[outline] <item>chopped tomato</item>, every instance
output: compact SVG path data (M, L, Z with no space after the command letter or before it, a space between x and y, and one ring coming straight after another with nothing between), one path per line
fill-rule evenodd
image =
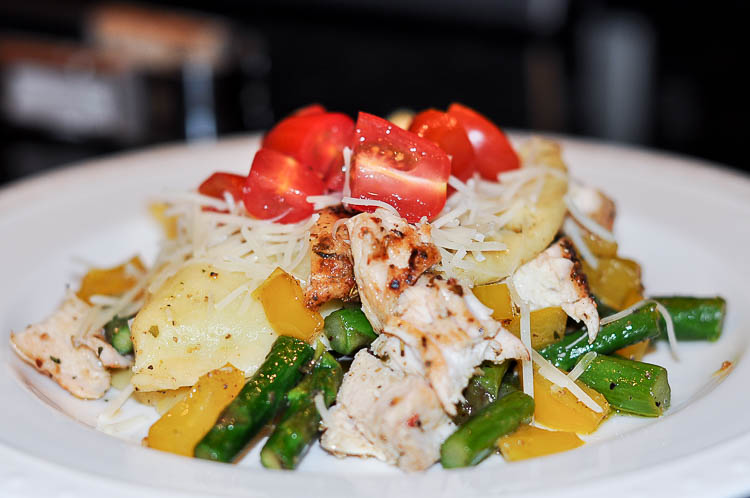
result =
M473 110L460 104L452 103L448 110L448 114L455 117L464 128L474 148L476 169L485 179L497 181L499 173L521 167L519 159L505 135L498 127L485 117Z
M342 159L342 166L335 168L331 168L326 176L323 180L326 188L326 192L341 192L343 189L345 181L345 174Z
M325 107L320 104L314 103L295 110L290 116L305 116L321 114L325 113L326 111Z
M311 113L305 110L302 115L293 115L284 119L275 126L263 139L263 148L272 149L292 157L304 165L312 168L320 179L324 178L331 169L340 167L343 163L342 149L346 146L350 146L354 128L354 123L350 117L341 113Z
M261 219L269 219L283 215L278 221L282 223L292 223L300 221L310 216L313 212L313 205L306 201L307 196L323 194L324 186L322 182L308 166L304 166L294 158L273 150L262 148L256 154L244 186L243 199L246 210L252 215Z
M410 222L417 222L424 216L431 219L441 211L446 201L447 181L450 174L450 160L446 153L431 141L396 126L386 120L373 115L361 112L358 117L355 133L355 148L351 162L351 197L382 201L394 206L401 216ZM372 212L376 207L352 205L354 209Z
M471 177L474 171L474 150L465 130L454 116L434 109L430 109L416 114L408 130L434 142L451 157L451 174L461 180L466 181Z
M216 172L204 181L198 188L199 193L207 196L224 199L224 192L230 193L235 200L239 200L242 196L242 192L245 182L245 177L240 175L222 172Z

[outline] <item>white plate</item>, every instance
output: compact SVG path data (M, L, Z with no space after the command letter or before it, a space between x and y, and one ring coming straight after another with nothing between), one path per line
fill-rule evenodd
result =
M8 348L6 334L44 317L61 301L66 283L74 283L84 268L76 258L107 266L138 252L149 258L155 253L158 231L145 212L148 197L166 189L190 189L214 170L246 172L258 141L253 138L238 138L214 144L168 147L91 162L23 182L0 191L0 261L4 262L0 288L0 448L0 496L54 494L76 496L178 495L277 496L297 495L320 496L486 496L499 493L582 496L614 492L691 496L727 496L750 491L750 399L744 392L750 377L750 363L743 361L747 345L750 264L747 249L750 238L750 179L691 160L603 144L564 139L564 153L573 175L605 190L617 200L619 214L616 229L622 253L643 262L646 289L654 294L724 295L730 302L724 337L716 344L682 344L680 363L673 362L663 344L648 360L668 367L674 402L666 417L656 420L612 416L584 447L568 453L512 464L493 456L477 468L447 472L436 466L426 473L409 475L374 461L334 459L315 447L297 472L269 472L259 467L256 448L238 467L188 459L142 448L137 444L146 426L128 435L134 445L90 428L106 403L77 401L15 357ZM712 375L726 359L735 362L734 371L722 382ZM155 419L155 413L129 402L124 417L140 411Z

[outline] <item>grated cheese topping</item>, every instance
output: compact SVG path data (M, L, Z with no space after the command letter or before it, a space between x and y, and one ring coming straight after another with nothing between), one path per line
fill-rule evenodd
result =
M317 211L321 210L327 207L335 206L341 204L342 199L342 195L337 193L332 194L322 195L307 196L306 198L307 202L313 204L313 209Z
M453 176L449 177L448 183L455 191L448 199L442 212L431 224L433 241L441 253L442 262L438 268L449 276L457 276L457 270L471 270L477 263L486 259L485 252L507 251L507 246L498 240L503 229L524 209L534 209L548 175L567 179L567 175L561 171L546 166L528 165L520 169L499 174L497 179L500 183L483 180L477 175L465 182Z
M350 197L351 195L350 181L351 173L351 162L352 150L348 147L344 147L342 153L344 159L343 172L344 170L345 179L342 193L343 197Z
M134 392L135 388L133 384L128 384L109 404L105 410L101 412L97 418L97 426L111 423L116 414L132 395Z
M520 337L523 344L530 353L529 360L522 360L523 392L533 398L534 396L533 373L533 363L535 359L531 341L530 318L530 307L528 303L521 298L513 284L512 279L508 278L505 282L510 293L513 303L520 308Z
M592 233L607 241L614 242L615 238L612 232L602 226L583 212L574 202L572 198L569 194L566 194L564 198L567 207L571 215L577 221L585 228Z
M573 381L577 380L580 376L597 356L597 353L593 351L590 351L584 355L575 366L568 374L568 377Z
M323 394L319 392L313 398L315 406L321 418L321 422L323 426L327 428L332 426L332 422L330 412L326 406L324 401Z
M571 240L581 256L594 270L598 269L599 265L599 260L593 253L585 241L578 225L572 218L566 216L563 226L563 231Z
M377 200L369 199L363 199L346 196L342 198L342 202L346 205L353 206L362 206L377 207L385 209L391 213L395 215L400 217L399 213L396 210L393 206L385 202Z

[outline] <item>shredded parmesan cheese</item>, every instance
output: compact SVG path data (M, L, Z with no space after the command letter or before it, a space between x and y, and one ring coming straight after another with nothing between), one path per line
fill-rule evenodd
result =
M97 425L110 423L114 417L125 403L132 395L135 389L134 384L128 384L109 404L107 408L104 411L100 413L97 419Z
M322 393L318 392L313 399L315 406L321 418L321 422L323 426L327 428L332 426L332 422L329 410L326 406Z
M526 348L531 354L528 360L522 360L523 392L533 398L534 396L533 373L534 352L531 342L530 319L530 308L528 303L521 299L512 281L509 277L505 281L511 296L513 303L519 307L521 312L520 319L520 337L522 342Z
M120 421L107 423L97 424L97 429L109 435L116 436L133 431L142 427L148 424L149 420L145 415L137 415Z
M534 207L544 185L545 179L550 175L567 179L566 173L548 167L532 165L499 176L500 183L483 180L477 175L465 182L453 177L449 177L448 184L456 190L448 199L443 210L431 224L433 241L441 253L442 261L437 269L443 271L449 276L459 276L457 269L472 270L477 263L486 259L485 253L508 250L506 245L494 239L500 238L507 225L516 218L520 210Z
M307 196L306 201L313 204L313 209L317 211L321 210L327 207L335 206L341 204L342 196L343 195L334 193L335 194L321 195Z
M577 207L570 196L571 195L566 194L564 199L570 213L581 225L595 235L596 235L605 240L613 242L615 241L614 235L608 230L589 217L581 210Z
M580 229L576 222L567 216L563 224L563 232L569 237L584 260L594 269L598 269L599 265L598 258L593 253L585 242Z
M217 310L221 310L245 293L249 291L249 287L246 283L238 287L231 292L220 301L214 304Z
M395 215L400 217L400 216L394 207L389 204L382 201L375 200L371 199L360 199L346 196L342 198L342 203L349 205L360 206L364 206L379 207L385 209Z
M342 195L344 197L350 197L351 195L350 181L351 173L351 162L352 150L348 147L344 147L342 153L344 160L343 170L345 177L343 190Z
M531 351L533 359L538 365L538 373L554 384L561 388L567 389L582 403L596 413L603 413L603 408L598 404L572 380L564 373L558 369L551 363L534 350Z
M596 357L598 353L591 351L586 353L570 372L569 371L568 377L573 381L577 380L580 376L586 369L589 365Z

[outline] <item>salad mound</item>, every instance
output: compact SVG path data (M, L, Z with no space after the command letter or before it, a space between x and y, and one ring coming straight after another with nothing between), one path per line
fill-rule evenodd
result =
M314 104L289 115L266 134L247 175L215 171L192 192L164 193L151 207L164 228L164 239L157 259L149 266L136 257L110 269L92 269L49 318L10 335L10 344L20 357L79 399L99 399L115 387L119 392L99 418L99 429L115 434L113 417L128 399L154 406L160 417L149 427L144 442L149 447L191 457L234 463L264 428L272 429L261 450L261 463L268 468L295 469L316 441L331 455L371 457L410 471L424 470L439 461L445 469L475 465L496 452L510 462L578 448L613 412L658 418L670 408L670 388L666 368L642 361L657 340L668 340L676 358L678 340L719 340L726 306L722 297L646 296L639 263L620 254L613 230L616 218L615 203L602 192L571 178L558 143L535 137L515 146L489 118L455 102L445 111L430 109L391 121L361 111L355 120Z

